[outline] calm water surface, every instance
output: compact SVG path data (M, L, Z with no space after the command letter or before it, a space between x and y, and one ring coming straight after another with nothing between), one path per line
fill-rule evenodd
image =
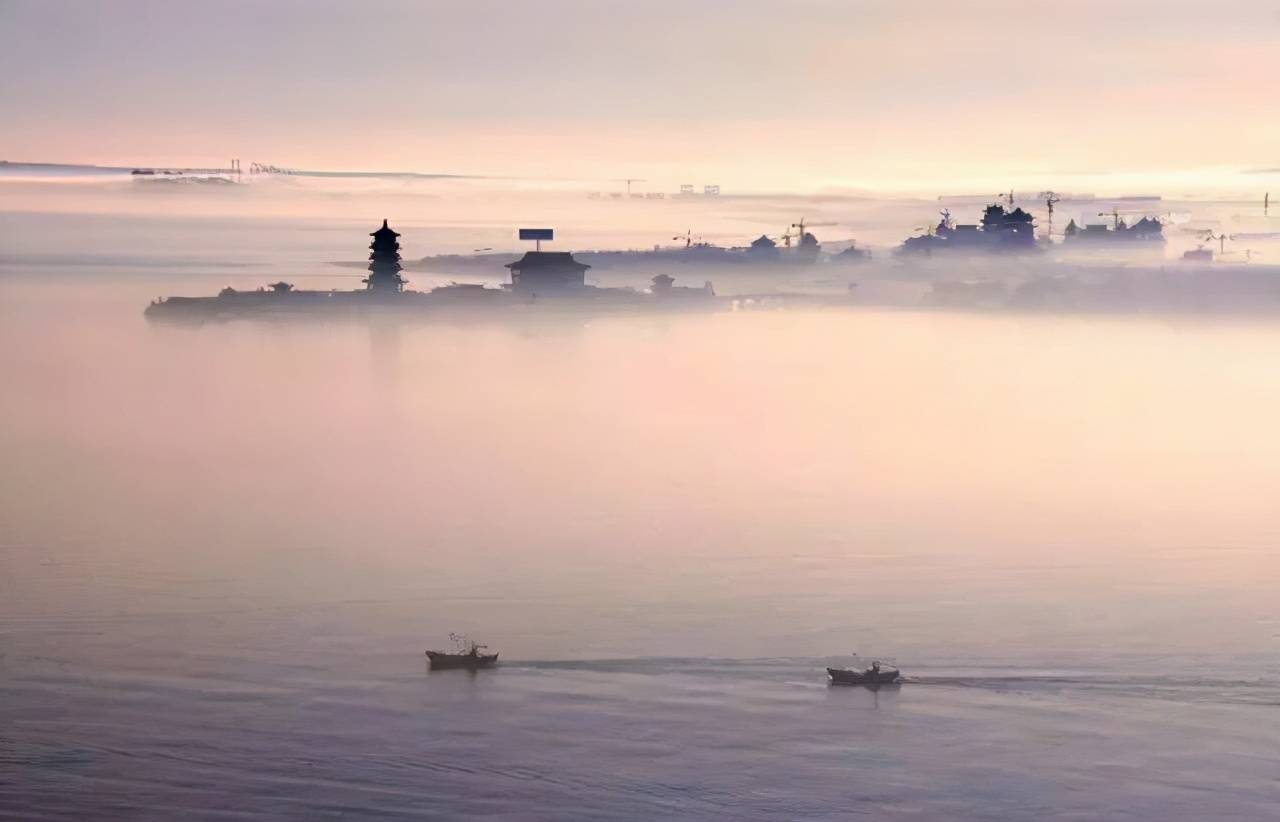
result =
M165 281L106 268L12 272L0 284L0 817L16 819L418 818L607 819L1280 819L1280 520L1274 498L1280 483L1280 330L1264 323L871 312L767 313L507 325L231 324L189 329L147 327L139 311ZM493 672L428 674L422 654L454 630L489 641L509 663ZM897 690L828 689L822 669L853 652L896 659L912 680ZM194 270L188 292L212 291L232 275Z

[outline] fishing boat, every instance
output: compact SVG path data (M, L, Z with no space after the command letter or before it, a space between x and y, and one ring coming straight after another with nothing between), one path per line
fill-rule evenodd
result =
M426 655L432 670L449 669L463 669L474 670L482 668L490 668L495 666L499 655L498 653L487 654L482 652L488 648L465 637L451 633L450 638L454 648L450 651L427 650Z
M895 684L899 682L900 672L897 668L889 667L883 669L877 660L870 667L863 670L855 670L832 668L828 667L827 671L833 685L861 685L865 686Z

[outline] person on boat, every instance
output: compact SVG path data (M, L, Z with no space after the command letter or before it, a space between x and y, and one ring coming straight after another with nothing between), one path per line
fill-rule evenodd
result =
M870 673L876 676L880 675L880 662L874 660L869 670Z

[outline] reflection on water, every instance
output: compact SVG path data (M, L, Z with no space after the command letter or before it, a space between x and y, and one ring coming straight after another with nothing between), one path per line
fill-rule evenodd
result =
M238 812L268 817L509 815L530 818L834 818L846 811L887 818L1099 816L1123 806L1141 818L1264 818L1276 801L1279 605L1273 489L1280 485L1279 331L1262 324L856 312L619 318L564 325L228 324L189 329L147 327L140 310L161 285L136 278L84 286L16 277L0 282L0 535L0 816L72 818L90 811L165 817ZM421 651L453 630L476 635L513 662L489 675L427 675ZM827 690L822 664L853 651L895 659L913 680L897 691Z

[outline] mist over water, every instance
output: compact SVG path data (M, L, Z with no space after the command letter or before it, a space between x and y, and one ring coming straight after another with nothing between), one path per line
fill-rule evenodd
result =
M288 279L312 287L357 287L360 272L323 264L363 256L365 222L324 213L251 217L75 214L5 212L0 306L0 817L458 818L466 813L532 819L992 818L1271 818L1280 795L1277 517L1280 332L1270 322L1197 318L996 315L857 309L482 323L371 322L231 323L182 328L146 325L140 311L152 297ZM421 653L454 630L490 643L508 665L480 675L427 673ZM914 681L895 691L828 690L822 668L852 653L894 659ZM507 228L467 223L403 237L410 256L477 247Z

